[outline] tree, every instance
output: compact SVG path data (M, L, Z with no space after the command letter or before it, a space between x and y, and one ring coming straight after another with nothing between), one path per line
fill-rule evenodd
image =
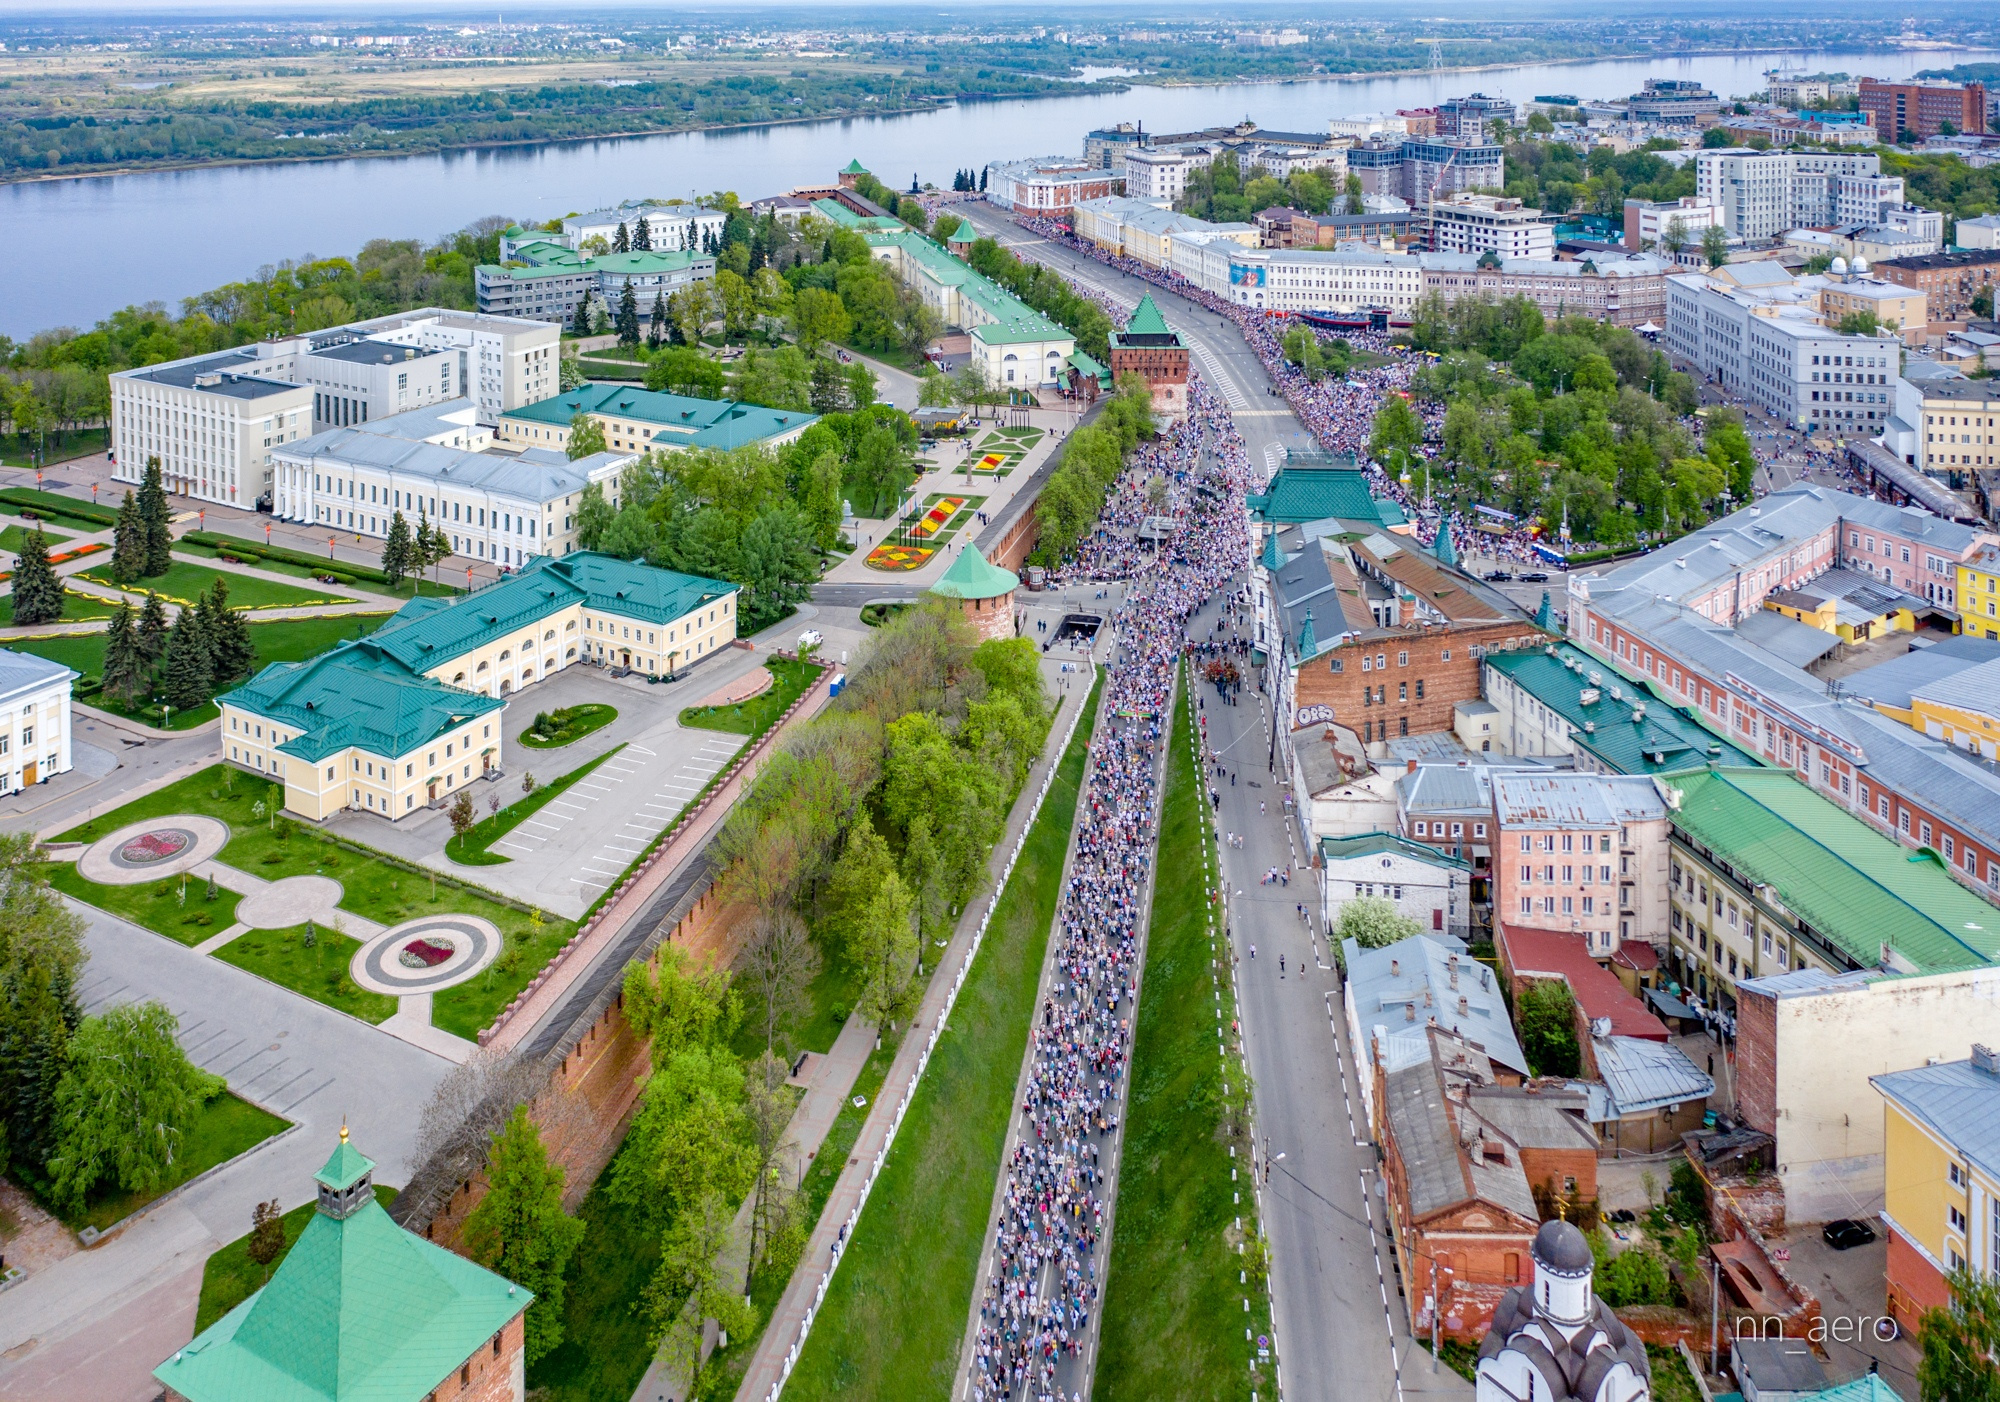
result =
M461 788L446 812L456 841L462 845L465 837L477 821L475 808L469 789Z
M148 589L145 603L142 608L137 623L136 638L139 654L145 666L149 668L157 664L166 654L168 639L168 624L163 603L157 594Z
M606 450L606 438L601 424L580 411L570 421L568 438L565 448L568 459L573 462Z
M694 283L676 290L669 297L669 316L681 341L688 346L695 346L700 343L702 331L711 317L711 292L705 283Z
M739 541L737 573L729 577L745 586L745 624L751 632L778 620L807 597L818 571L809 524L797 507L788 503L763 512L744 529Z
M133 611L129 603L121 602L116 608L107 630L102 677L102 688L105 693L129 706L146 692L149 682L149 668L140 652Z
M486 1166L488 1192L465 1221L465 1239L475 1259L536 1296L524 1320L525 1354L530 1365L562 1342L566 1265L585 1233L585 1224L563 1211L564 1171L550 1162L539 1132L521 1104L493 1140Z
M781 1021L812 1009L807 990L820 969L820 957L803 922L792 909L780 906L760 910L739 966L744 980L759 1000L765 1025L767 1055L778 1045L777 1031Z
M803 511L811 528L814 546L823 552L838 542L842 516L842 499L843 467L837 450L828 449L813 460L806 476Z
M1515 1018L1522 1048L1535 1075L1574 1076L1578 1072L1579 1050L1575 1021L1576 1006L1568 984L1560 979L1542 979L1529 984L1516 999Z
M386 583L392 590L399 586L402 579L411 572L414 561L410 525L398 508L393 514L381 554L381 567Z
M587 550L597 550L604 534L618 513L610 504L600 483L590 483L584 487L579 500L577 516L577 541L580 548Z
M1423 442L1423 423L1408 400L1400 394L1393 392L1385 396L1376 414L1368 446L1371 455L1386 466L1406 467L1409 457Z
M1668 253L1669 261L1677 262L1680 254L1690 245L1690 237L1686 220L1679 214L1670 217L1662 233L1659 245Z
M877 378L872 370L865 364L857 360L845 367L843 377L846 383L848 400L857 409L864 409L877 402Z
M578 338L589 337L592 333L592 321L590 309L591 293L586 291L579 299L575 307L572 328L572 333Z
M1726 231L1719 225L1710 225L1702 232L1701 245L1704 258L1711 269L1719 267L1728 262L1728 240Z
M210 659L213 684L219 686L230 683L247 675L254 665L256 654L243 614L229 608L227 583L219 574L201 602L203 631Z
M631 246L629 233L626 223L620 222L616 227L610 246L610 251L616 253L625 253L631 251Z
M252 1227L245 1250L251 1262L263 1268L264 1278L268 1283L270 1268L284 1252L287 1243L282 1211L278 1201L274 1199L267 1202L257 1202L253 1208Z
M747 1082L746 1113L756 1165L750 1223L751 1237L746 1255L744 1288L747 1294L759 1259L771 1255L772 1244L793 1225L793 1195L786 1189L778 1161L787 1141L789 1125L800 1096L788 1083L787 1065L768 1049L752 1066Z
M637 298L632 284L628 278L622 289L615 318L615 326L620 345L637 346L641 335Z
M1923 1402L2000 1402L2000 1280L1962 1268L1948 1276L1949 1304L1925 1311L1920 1326L1921 1356L1917 1372Z
M1344 182L1345 213L1349 215L1359 215L1365 213L1365 194L1363 182L1359 174L1350 172Z
M211 697L213 682L213 661L198 606L183 606L169 633L161 678L161 689L165 702L175 709L185 711L201 706Z
M1843 335L1874 336L1879 335L1883 327L1875 312L1867 310L1847 312L1841 317L1836 326L1838 333Z
M1335 929L1335 940L1342 942L1352 937L1364 950L1382 948L1420 933L1418 922L1400 912L1392 901L1377 897L1361 897L1349 901L1342 907Z
M564 354L559 357L558 370L559 392L567 393L579 388L586 382L578 357L574 354Z
M144 528L146 565L143 576L152 577L165 574L171 566L171 513L163 490L160 459L156 456L148 458L138 498L139 516Z
M128 490L125 494L115 520L112 572L115 579L123 584L141 578L146 574L147 555L145 527L134 495Z
M70 1040L68 1062L56 1091L57 1147L50 1160L54 1196L72 1211L80 1209L91 1190L108 1180L126 1192L151 1193L161 1186L177 1161L183 1141L205 1102L223 1091L223 1079L195 1068L177 1042L178 1020L162 1004L151 1002L125 1005L84 1019Z
M633 251L651 251L653 247L648 219L642 216L633 222L630 240L630 246Z
M12 584L13 621L14 625L31 625L57 622L63 615L66 591L50 565L47 538L39 525L23 542L17 557Z
M668 338L668 316L665 291L656 291L652 304L649 318L648 341L649 347L656 351L662 347Z
M815 355L826 343L844 341L852 331L852 321L839 293L819 287L803 287L794 296L791 317L794 332L801 349Z
M660 1359L673 1374L689 1380L689 1395L698 1395L706 1363L702 1351L706 1320L714 1318L721 1333L746 1337L756 1327L757 1311L737 1289L732 1278L724 1280L719 1262L731 1236L731 1214L721 1193L710 1192L676 1218L663 1240L661 1261L641 1300L657 1340Z

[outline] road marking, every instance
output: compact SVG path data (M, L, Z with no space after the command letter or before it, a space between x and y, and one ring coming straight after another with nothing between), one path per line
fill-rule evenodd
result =
M503 839L498 839L491 845L509 847L515 850L534 855L538 849L529 848Z
M558 799L556 800L551 800L548 806L555 807L573 808L579 813L583 813L588 811L584 806L567 803L563 800Z

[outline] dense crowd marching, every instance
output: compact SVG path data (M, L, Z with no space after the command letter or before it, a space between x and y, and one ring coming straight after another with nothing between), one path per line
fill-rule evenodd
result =
M1002 1213L982 1297L971 1379L972 1402L1062 1402L1066 1385L1080 1402L1084 1349L1103 1284L1098 1251L1103 1226L1107 1157L1113 1158L1128 1064L1138 977L1140 906L1152 859L1162 746L1168 732L1174 668L1186 649L1188 620L1249 561L1244 496L1251 484L1248 456L1224 405L1198 376L1190 379L1190 418L1137 456L1115 490L1107 525L1083 544L1071 577L1130 581L1112 621L1112 652L1100 705L1110 718L1090 748L1073 863L1062 895L1053 978L1036 1026L1019 1143L1007 1160ZM1159 547L1135 546L1127 532L1153 513L1170 518L1173 532ZM1144 495L1155 476L1170 482L1166 505L1155 513Z

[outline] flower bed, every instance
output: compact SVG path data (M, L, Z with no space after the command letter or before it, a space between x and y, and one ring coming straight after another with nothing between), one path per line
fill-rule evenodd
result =
M872 550L865 560L865 564L872 568L885 571L905 571L919 568L936 552L935 547L886 543Z
M965 503L965 497L943 497L933 504L920 520L910 527L909 534L920 539L931 536L944 527Z

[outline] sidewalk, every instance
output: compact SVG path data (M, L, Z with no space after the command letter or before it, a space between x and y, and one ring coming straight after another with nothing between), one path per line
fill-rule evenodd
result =
M800 1263L767 1324L736 1396L738 1402L762 1402L784 1378L829 1282L832 1264L837 1264L836 1246L855 1222L927 1057L928 1037L938 1029L955 995L975 942L1000 892L1046 781L1059 761L1086 692L1080 686L1061 693L1066 701L1039 756L1034 761L987 864L992 888L988 900L968 905L941 957L917 1012L903 1038L840 1177L834 1187L806 1245ZM1044 675L1054 684L1060 659L1044 658Z

